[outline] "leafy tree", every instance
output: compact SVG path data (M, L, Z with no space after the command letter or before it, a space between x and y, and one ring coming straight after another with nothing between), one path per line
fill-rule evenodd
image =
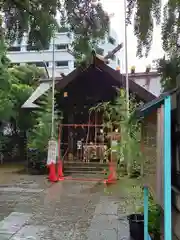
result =
M19 151L21 150L24 151L26 135L27 131L33 127L36 122L37 117L37 113L21 108L22 104L27 100L32 93L38 82L39 77L44 77L44 72L34 66L15 66L9 69L10 63L6 56L6 47L2 39L0 42L0 68L1 72L0 77L0 151L3 151L8 154L9 151L13 151L14 148ZM9 154L12 156L12 153ZM16 143L18 146L17 148Z
M47 155L48 147L48 143L51 137L52 121L52 94L48 94L46 101L42 105L42 107L38 113L38 115L37 122L29 133L28 136L28 140L29 158L28 165L31 169L31 171L34 170L39 173L44 173L47 171L46 164ZM56 141L58 139L58 135L59 117L57 113L58 112L55 112L54 119L54 127L55 133L53 137Z
M141 141L141 127L139 123L139 120L134 118L134 112L140 103L137 103L136 99L131 95L129 106L129 113L127 114L126 94L124 89L117 89L117 96L114 102L108 102L99 104L91 110L103 111L104 122L103 124L108 131L112 131L113 129L117 129L120 134L120 141L117 142L117 147L116 147L118 162L118 171L120 172L122 171L121 167L123 164L126 168L128 175L131 176L139 171L142 164L142 159L141 144L140 139ZM111 145L110 151L112 151L112 147Z
M146 1L142 0L127 0L128 4L127 9L128 10L127 23L131 23L132 17L134 15L134 32L138 42L137 55L142 57L145 49L145 55L147 55L151 47L152 42L153 38L153 32L155 24L159 24L161 19L161 0L150 0ZM177 43L180 31L180 26L179 22L180 16L180 0L168 0L164 7L163 15L162 28L162 33L163 49L167 52L171 54L177 51Z
M74 34L74 41L72 45L76 59L81 59L82 61L83 55L88 55L91 53L92 49L97 49L97 46L100 40L104 39L106 35L107 36L109 28L109 19L108 15L104 12L102 7L100 3L96 5L94 5L92 0L82 0L78 1L72 0L66 0L65 3L65 8L67 12L67 22L69 25Z
M17 39L20 41L22 38L24 33L28 33L28 42L30 45L40 43L39 46L45 48L50 40L54 30L58 28L57 22L55 18L57 13L57 11L60 7L60 0L54 0L50 1L46 0L23 0L25 1L17 0L0 0L1 11L3 14L3 19L6 25L5 34L6 38L12 43Z
M41 109L39 111L36 125L33 127L29 134L29 140L28 138L29 147L34 148L39 148L37 149L41 152L47 152L48 142L49 141L51 137L52 119L52 95L50 94L48 94L47 101L43 104ZM58 133L58 116L56 111L55 114L54 119L54 123L55 135L54 137L57 141Z
M168 59L163 58L163 59L158 60L157 65L159 73L160 71L161 77L161 83L162 89L164 92L172 89L176 87L176 81L177 77L180 73L180 56L175 55Z
M38 84L38 80L39 78L44 76L45 75L43 70L39 69L35 66L32 66L26 65L24 66L15 66L14 68L10 69L9 70L10 73L12 78L11 87L10 98L13 103L12 116L11 118L15 125L14 126L17 130L26 131L32 128L35 123L36 117L36 113L31 111L31 110L21 108L24 103L30 96Z
M0 0L1 11L3 16L3 20L1 23L1 29L4 21L7 27L0 32L5 33L5 38L12 44L16 39L20 42L22 38L24 33L26 33L28 37L28 44L33 45L33 44L37 45L39 49L43 49L47 47L54 32L56 30L60 31L60 28L66 28L75 34L75 39L75 50L86 53L86 49L87 42L90 46L93 38L95 42L100 39L104 38L104 37L108 30L109 26L109 19L108 15L104 12L100 3L96 4L93 4L94 0L65 0L63 5L60 0L51 0L53 1L45 0ZM60 22L57 22L56 16L59 11L61 18ZM81 44L83 40L84 44Z
M28 98L32 93L34 89L38 83L38 79L45 76L44 71L41 70L34 66L24 65L26 66L15 66L12 68L10 68L10 62L6 56L6 46L3 40L0 40L0 77L0 121L1 123L5 121L9 122L10 120L15 118L15 115L17 115L19 119L24 117L19 115L19 111L23 111L21 107L22 105ZM24 116L25 118L27 115L27 111Z
M12 110L13 104L10 100L11 82L11 76L9 73L8 68L9 62L7 58L6 57L6 49L3 40L1 40L0 43L0 83L0 123L1 123L10 119Z

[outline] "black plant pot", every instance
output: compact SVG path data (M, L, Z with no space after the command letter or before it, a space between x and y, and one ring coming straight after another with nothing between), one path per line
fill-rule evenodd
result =
M130 233L131 238L133 238L133 240L144 240L144 215L142 214L132 214L128 216L129 223Z

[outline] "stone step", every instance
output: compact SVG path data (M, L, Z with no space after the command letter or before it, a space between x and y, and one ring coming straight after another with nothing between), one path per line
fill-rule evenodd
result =
M66 170L67 171L72 169L82 171L103 171L105 168L105 170L109 167L107 166L102 167L100 166L96 166L98 167L92 166L94 167L89 166L85 167L86 166L64 166L64 170Z
M64 166L92 166L90 167L95 166L95 167L98 166L106 166L110 165L107 163L93 162L88 162L74 161L65 161L64 164Z
M82 174L83 175L87 174L98 175L96 174L103 175L104 175L104 173L99 171L85 171L71 170L65 170L64 173L66 175L75 174L79 174L77 175Z
M87 174L81 173L68 173L70 174L65 174L65 177L70 177L71 180L71 178L74 179L88 179L86 180L90 179L92 180L99 179L107 179L107 176L104 175L99 173L91 174L93 173L85 173Z
M95 175L97 174L104 175L104 170L107 171L108 169L108 163L104 163L90 162L89 163L83 162L72 162L66 161L68 162L64 162L64 172L66 175L77 174L77 175L82 174L86 175L87 174L91 174Z

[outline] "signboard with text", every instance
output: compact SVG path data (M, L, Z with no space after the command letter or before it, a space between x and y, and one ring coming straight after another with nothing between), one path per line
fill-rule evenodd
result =
M50 140L48 143L48 152L47 161L47 165L51 165L49 164L53 163L55 164L56 163L57 149L57 142L54 140Z

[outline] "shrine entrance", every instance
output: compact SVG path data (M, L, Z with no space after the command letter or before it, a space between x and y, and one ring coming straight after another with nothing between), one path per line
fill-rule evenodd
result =
M71 161L92 162L98 162L103 163L108 161L108 156L107 152L108 146L108 141L106 133L104 132L103 125L95 125L91 123L87 124L64 124L60 125L62 139L64 140L61 143L61 148L63 153L63 157L64 161Z
M99 109L97 111L96 106L100 103L107 102L113 100L116 95L117 91L112 85L111 79L105 74L98 69L91 66L87 71L83 72L63 89L63 95L61 92L58 103L63 110L63 120L60 126L61 132L61 146L62 154L64 162L104 163L108 162L109 158L108 154L108 150L110 147L108 136L108 131L103 124L104 124L104 115L103 111Z
M89 109L89 108L86 104L83 111L76 106L73 110L73 114L67 114L67 119L65 115L63 122L60 126L61 137L61 145L62 153L64 161L72 161L91 162L97 162L101 163L108 162L108 156L107 151L109 148L109 143L107 129L103 124L103 113L97 111L93 111Z
M107 102L111 102L115 100L117 95L117 88L124 88L125 77L119 73L120 72L113 69L106 65L104 61L93 55L91 63L78 68L65 77L56 84L57 93L56 94L56 107L62 112L63 118L60 125L60 142L61 158L63 159L65 168L69 166L73 171L82 169L82 172L87 172L87 166L92 169L100 169L100 171L106 169L102 166L106 164L111 160L110 148L112 133L116 130L110 127L108 130L104 125L108 121L104 119L104 110L96 110L98 105ZM130 84L130 92L136 94L137 99L144 102L151 100L155 97L133 81Z

